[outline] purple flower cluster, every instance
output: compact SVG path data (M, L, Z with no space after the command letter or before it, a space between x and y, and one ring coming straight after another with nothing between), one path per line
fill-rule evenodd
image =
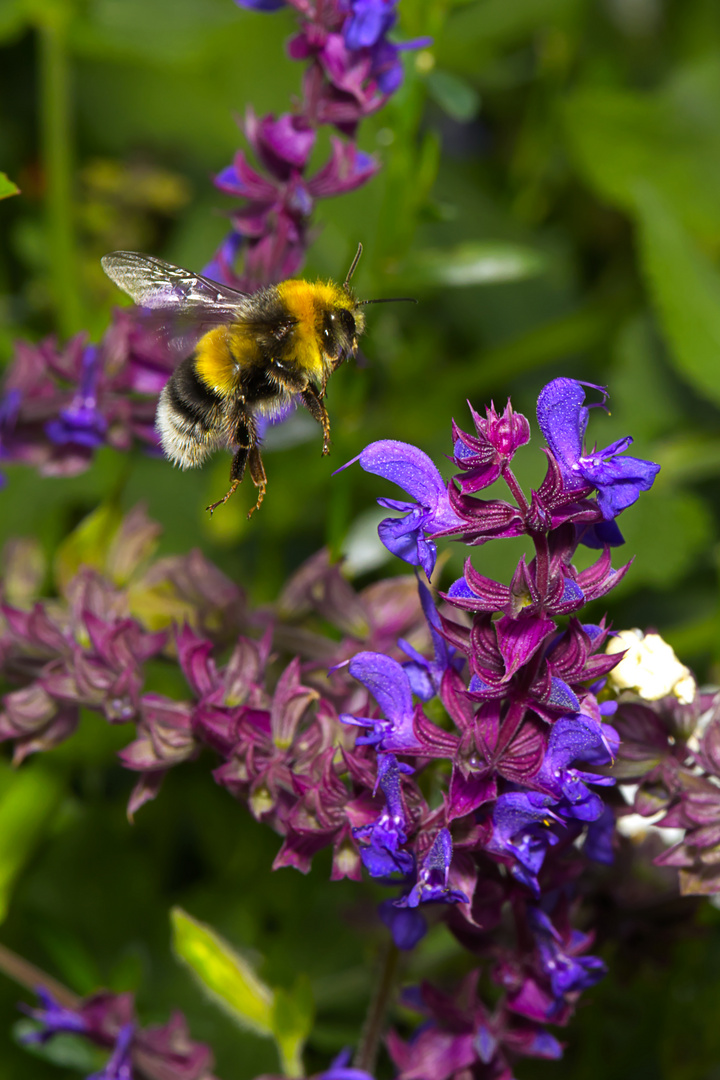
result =
M214 1057L208 1045L191 1041L183 1014L176 1011L165 1025L140 1028L135 1015L133 995L129 993L115 994L105 991L95 994L71 1007L59 1004L48 991L41 987L36 990L40 1004L38 1008L22 1007L24 1012L39 1024L37 1028L22 1037L25 1043L45 1043L57 1035L67 1033L84 1037L98 1046L112 1050L103 1070L90 1076L87 1080L132 1080L134 1063L144 1076L158 1080L210 1080Z
M636 814L647 820L647 832L652 825L660 829L681 830L681 839L655 853L657 865L677 868L682 895L720 895L720 695L716 692L697 693L692 703L681 703L672 695L651 703L626 694L619 704L616 722L622 740L616 770L619 779L634 787L634 796L624 815Z
M99 713L110 723L142 722L151 709L151 695L142 695L145 662L168 652L168 631L148 627L169 627L180 614L200 628L210 627L221 640L243 622L243 593L197 552L144 564L160 532L139 507L124 520L107 551L104 572L83 566L54 599L34 600L33 593L42 582L44 567L37 566L35 550L16 548L3 587L5 596L17 591L15 581L27 582L23 606L4 601L0 607L0 669L7 680L18 687L3 696L0 717L0 739L13 740L16 764L32 753L54 747L75 732L81 707ZM159 736L158 757L164 760L178 735L169 720Z
M509 1079L517 1056L559 1057L562 1047L545 1025L565 1025L581 992L602 977L603 963L588 953L593 938L573 928L574 883L588 860L612 861L614 818L601 797L617 754L635 753L628 705L619 710L623 751L605 678L621 657L604 653L609 627L580 621L583 605L606 594L627 572L611 566L610 536L593 564L579 572L572 563L579 543L602 543L601 528L652 484L657 465L620 456L628 441L589 456L581 447L587 416L581 385L561 378L543 389L538 416L547 444L547 476L527 498L512 471L513 456L530 438L529 422L510 408L473 414L474 434L453 427L455 478L446 485L432 461L415 446L389 441L372 444L356 458L365 469L401 485L410 499L379 501L402 516L385 519L378 531L387 548L419 572L355 591L323 551L307 562L287 585L274 611L248 611L241 593L198 554L148 562L157 529L136 509L108 542L103 570L81 569L55 601L33 601L19 553L5 595L22 592L26 603L4 605L0 667L17 688L4 697L0 736L14 740L17 759L69 736L82 705L112 722L133 722L136 736L119 755L123 766L139 774L129 812L156 796L165 772L210 746L219 759L213 778L283 839L274 864L307 872L317 851L332 848L332 878L369 876L395 890L379 911L398 948L413 949L432 920L443 919L481 967L451 995L426 987L412 1001L427 1021L410 1043L392 1035L389 1048L402 1080L429 1076L459 1080L471 1070ZM674 857L698 876L720 841L702 814L715 812L714 783L697 781L697 763L715 768L718 721L706 731L692 770L681 742L667 727L664 741L654 711L640 721L641 741L650 739L657 762L640 750L637 774L667 785L667 812L690 831ZM435 601L419 573L433 574L440 537L476 546L507 536L526 537L529 549L507 584L488 579L467 560L463 576ZM189 690L183 701L144 691L144 664L149 659L180 666ZM477 995L483 966L500 990L492 1010ZM503 480L511 498L483 498L486 487ZM319 633L317 615L336 630L328 636Z
M392 441L373 443L356 458L365 470L395 482L412 500L379 499L380 504L403 515L382 521L378 535L389 550L430 577L436 563L436 541L443 536L477 547L497 537L527 537L534 556L521 558L509 586L486 578L467 559L464 575L441 595L445 607L436 612L425 586L420 587L436 656L422 665L413 651L405 665L382 653L361 652L349 663L349 671L375 698L376 711L344 713L339 719L360 731L355 745L374 748L385 807L379 816L353 830L370 875L400 886L400 893L382 912L400 948L416 943L423 926L407 929L405 913L444 904L446 921L461 942L490 967L502 995L491 1014L477 995L478 971L450 998L424 986L417 1006L427 1022L408 1044L393 1035L389 1047L401 1079L464 1077L469 1069L508 1079L517 1056L559 1057L562 1047L543 1025L566 1023L580 992L600 979L605 965L587 952L593 938L571 928L572 883L587 858L611 861L614 821L597 790L616 782L606 771L618 754L619 735L608 722L618 705L597 696L619 656L602 653L609 628L582 622L577 615L586 603L606 594L627 571L612 569L609 544L619 542L614 517L651 485L659 467L650 462L619 457L631 440L585 455L582 444L587 418L582 384L562 378L543 388L537 416L548 446L546 479L528 499L510 468L515 452L530 440L530 424L508 406L500 416L493 407L483 417L473 411L474 434L453 427L454 463L460 473L447 485L430 459L415 447ZM447 774L440 807L428 808L417 780L433 768L436 778ZM572 563L582 541L604 547L595 563L579 573ZM496 938L508 907L512 912L517 941L499 951ZM506 483L511 500L478 496L499 478ZM443 709L448 723L432 722L424 709L434 698ZM616 531L603 539L602 527L609 523Z
M105 445L127 452L136 440L154 449L158 444L154 423L158 395L178 361L159 332L142 323L132 310L117 310L113 321L98 346L87 345L84 334L77 335L61 350L52 337L35 346L19 341L14 360L5 374L0 409L0 463L19 463L36 467L43 475L60 476L75 475L88 467L97 448Z
M215 183L219 191L242 200L242 206L232 213L233 229L204 271L210 277L249 291L296 274L302 266L308 242L308 228L316 199L353 191L372 177L380 166L375 160L357 149L354 143L333 136L329 160L310 176L306 174L316 139L316 130L304 115L284 114L276 119L269 115L260 120L248 109L244 127L247 140L262 171L251 166L243 152L239 150L232 164L216 176ZM238 279L233 272L234 261L243 243L245 252L244 275Z
M204 271L208 275L240 289L254 289L296 274L304 261L309 225L316 200L352 191L367 182L380 167L377 161L358 149L354 138L360 121L380 109L402 83L401 50L428 44L425 39L398 45L387 37L397 19L394 0L331 0L313 5L305 0L292 0L300 19L300 30L289 43L289 56L306 64L302 99L294 112L259 119L248 109L243 130L258 166L251 166L242 150L214 180L219 190L241 200L241 207L231 214L233 229ZM333 126L343 137L332 136L329 159L315 173L308 172L319 126ZM278 0L241 0L242 6L263 11L277 10ZM245 267L241 277L236 276L233 265L242 247Z

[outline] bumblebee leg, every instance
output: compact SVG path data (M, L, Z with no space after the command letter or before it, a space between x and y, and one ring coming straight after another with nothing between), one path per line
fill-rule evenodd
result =
M254 448L249 446L241 446L237 451L233 459L231 467L230 476L231 485L224 497L206 508L209 512L211 516L216 508L226 502L235 491L242 481L249 456Z
M313 418L321 424L323 431L323 455L327 455L330 450L330 422L327 410L314 389L309 387L300 394L303 403L310 413Z
M256 504L248 513L248 519L259 508L263 501L265 494L267 483L267 479L260 452L260 448L257 444L250 448L248 462L251 477L258 491L257 500Z

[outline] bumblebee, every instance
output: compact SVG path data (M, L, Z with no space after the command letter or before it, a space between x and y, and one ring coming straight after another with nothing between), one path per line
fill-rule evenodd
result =
M257 491L257 500L248 517L262 504L267 484L258 435L258 418L279 418L298 399L323 428L323 455L330 450L330 421L323 400L329 376L345 361L355 356L365 323L362 305L385 301L357 300L349 285L363 249L360 245L343 284L290 279L248 295L155 258L135 252L114 252L102 258L103 271L138 305L158 311L163 319L188 318L203 332L192 352L179 363L160 395L156 416L156 426L165 456L183 469L200 466L213 451L225 447L235 450L230 472L230 487L224 497L206 508L211 513L230 498L242 481L247 467Z

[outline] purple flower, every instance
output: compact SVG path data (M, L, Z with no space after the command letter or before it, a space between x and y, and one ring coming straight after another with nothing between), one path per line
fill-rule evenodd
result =
M122 1027L118 1035L113 1051L104 1068L100 1071L89 1076L86 1080L133 1080L133 1073L131 1055L131 1049L135 1028L134 1023L128 1023Z
M393 4L388 0L351 0L351 13L344 26L343 33L348 48L354 50L374 46L379 40L394 24L396 18Z
M388 550L410 564L422 567L429 579L434 568L436 559L436 545L426 537L437 533L461 529L464 524L451 508L446 485L434 463L424 452L409 444L393 440L382 440L371 444L342 469L358 461L364 470L390 480L408 493L416 502L405 502L379 497L378 504L386 508L405 512L402 518L387 518L379 524L378 531L381 540Z
M98 409L98 399L97 386L101 368L101 352L98 346L88 346L83 353L79 384L77 391L69 407L60 411L58 418L47 423L45 430L51 441L59 445L72 443L92 449L96 448L104 443L109 421Z
M446 995L425 982L418 995L404 995L404 1004L422 1013L428 1019L413 1034L407 1043L403 1043L394 1031L390 1032L387 1039L389 1053L398 1071L398 1080L460 1080L471 1076L480 1080L510 1080L514 1074L511 1064L519 1055L556 1059L562 1057L562 1046L540 1026L514 1014L501 1001L491 1014L478 995L479 969L465 978L453 995Z
M235 0L237 5L248 9L263 12L273 12L277 10L285 4L285 0Z
M0 399L0 460L8 457L8 442L10 441L19 416L22 403L22 391L17 388L10 388ZM0 480L0 486L4 486L6 479L4 474Z
M554 724L548 742L547 751L541 768L534 778L557 798L566 800L569 805L567 809L558 808L558 813L585 821L595 821L603 814L604 805L599 796L588 789L588 783L609 787L615 783L614 778L574 768L571 763L579 760L598 765L610 764L614 759L619 743L619 737L612 727L602 724L588 716L581 714L576 716L562 717Z
M61 1005L44 987L40 986L35 991L40 1002L40 1007L33 1009L22 1004L18 1007L42 1026L38 1029L22 1035L22 1041L26 1043L44 1043L58 1033L68 1033L87 1034L89 1030L88 1023L78 1011Z
M202 274L212 280L222 282L230 282L235 276L234 265L243 242L243 235L232 231L223 241L210 261L202 268ZM219 187L219 175L215 180Z
M392 899L388 899L379 904L378 911L382 922L390 929L394 944L402 951L411 951L425 935L427 931L427 923L424 917L416 908L398 908Z
M316 141L316 133L305 118L294 114L281 114L277 120L270 114L259 120L252 110L248 108L245 125L245 133L258 159L266 170L279 181L288 181L294 170L304 171Z
M439 831L419 870L416 883L407 895L395 901L395 905L400 908L415 908L421 903L437 902L448 903L470 903L467 895L462 891L450 888L448 883L450 866L452 858L452 840L449 830L445 828Z
M566 378L558 378L545 386L539 395L537 409L538 423L546 440L560 467L565 484L569 489L580 488L589 484L598 490L598 505L605 521L610 521L638 499L640 491L649 490L660 468L658 464L635 458L618 456L631 445L633 440L629 436L617 441L601 451L583 452L583 442L590 410L584 406L585 396L584 386L590 386L601 391L604 401L607 393L604 388Z
M411 774L415 771L411 766L398 762L393 754L379 754L378 759L378 776L376 786L380 786L386 800L386 807L375 822L352 830L359 844L362 862L372 877L385 877L397 872L406 875L412 873L415 864L413 856L408 852L399 849L407 840L406 830L407 822L402 796L400 778L401 774Z
M175 1010L166 1024L153 1026L143 1029L137 1026L135 1019L133 995L129 993L115 994L104 991L78 1002L72 1010L61 1006L42 988L37 991L43 1007L34 1011L21 1005L21 1009L44 1026L42 1031L24 1037L24 1041L43 1042L59 1033L70 1032L83 1035L96 1044L113 1050L104 1068L87 1080L133 1080L131 1049L136 1050L149 1076L172 1078L176 1080L199 1080L210 1075L214 1059L208 1046L191 1040L183 1014Z
M360 652L351 660L348 669L352 676L362 682L375 698L384 716L377 719L358 717L344 713L339 718L343 723L371 729L371 733L356 739L358 745L375 745L379 751L402 753L418 753L423 747L415 734L413 722L414 712L410 682L404 669L397 661L381 653Z
M472 436L459 429L453 421L453 459L461 474L457 479L460 490L463 494L470 494L486 488L498 478L504 465L510 461L519 447L528 443L530 439L530 424L524 415L514 412L509 399L505 410L499 416L492 404L486 411L486 418L482 418L468 403L477 434Z
M558 1006L563 1007L567 994L575 994L596 984L607 973L606 965L597 957L576 955L590 942L588 936L577 931L569 930L565 941L546 913L539 908L530 906L527 912L528 920L537 943L542 971L549 981Z
M615 816L611 807L605 806L601 815L598 819L589 823L586 836L582 848L585 855L590 859L610 866L614 861L613 839L615 835Z
M233 231L223 242L206 271L229 285L245 289L289 277L298 271L302 263L307 242L307 229L316 199L346 193L366 183L380 167L376 160L358 150L354 143L332 138L330 158L316 173L308 177L305 173L317 134L305 116L295 114L269 115L259 118L248 108L244 126L246 136L263 173L252 167L242 150L237 153L233 163L216 176L215 183L219 190L243 200L243 204L232 215ZM245 271L242 278L236 278L233 264L241 244L245 249Z
M397 644L410 659L402 665L408 677L413 693L423 701L428 701L439 693L444 674L450 668L457 670L463 667L464 659L457 656L457 650L446 641L442 634L442 624L430 591L418 577L418 589L422 607L430 633L434 652L434 659L430 661L400 637Z
M328 1070L324 1071L316 1076L314 1080L373 1080L372 1076L364 1070L354 1067L350 1064L351 1058L351 1051L347 1048L340 1052L331 1064Z
M534 793L510 792L498 797L493 816L493 837L487 848L491 851L509 857L512 861L510 869L514 877L537 894L539 890L537 875L543 864L548 847L558 844L558 837L548 826L561 820L549 807L552 798Z
M426 47L432 43L432 38L423 38L398 45L388 40L387 35L397 21L393 0L351 0L350 6L351 12L343 27L343 35L346 46L351 51L361 51L369 55L371 62L369 76L376 81L382 94L389 95L395 92L402 83L403 71L399 56L400 52L410 49Z

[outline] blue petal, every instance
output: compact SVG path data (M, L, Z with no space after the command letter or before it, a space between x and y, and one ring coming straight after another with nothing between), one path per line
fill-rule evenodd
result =
M557 677L551 677L551 691L548 700L548 704L555 708L559 708L569 712L578 712L580 707L578 699L567 683Z
M235 0L236 4L249 9L264 12L272 12L277 10L284 5L285 0Z
M612 841L615 831L615 818L611 807L606 807L601 817L589 825L583 849L584 853L592 860L608 865L612 864L614 860L614 853Z
M397 908L391 899L387 899L380 904L378 910L381 920L390 929L395 945L403 951L411 950L425 935L427 931L427 924L423 915L417 910L410 908Z
M381 440L371 444L363 450L359 456L360 465L364 470L381 476L395 483L425 507L435 509L440 501L446 499L446 485L437 468L429 457L415 446L395 440Z
M352 17L346 22L343 32L346 44L349 49L354 50L374 45L382 34L385 24L385 13L386 5L384 0L355 0L352 6Z
M560 602L564 605L572 603L581 606L585 601L585 597L581 588L575 581L570 578L565 578L563 591Z
M575 526L579 534L579 542L591 549L602 549L606 546L613 547L621 546L625 543L624 538L615 521L604 520L593 525L583 527Z
M584 407L585 391L581 382L567 378L557 378L542 389L538 398L537 409L538 423L549 447L558 461L565 480L571 486L582 486L582 479L572 472L582 453L583 440L588 420L588 409Z
M349 664L349 673L365 685L375 698L382 713L390 720L394 722L405 720L413 713L411 690L407 675L399 662L383 654L371 652L361 652L356 655Z

